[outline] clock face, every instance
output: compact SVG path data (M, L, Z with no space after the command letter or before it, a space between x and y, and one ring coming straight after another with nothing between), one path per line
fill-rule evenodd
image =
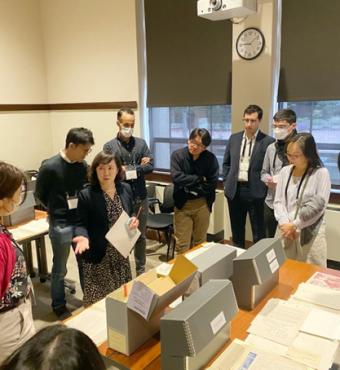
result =
M241 32L237 39L236 44L236 49L239 56L244 59L249 60L254 59L259 56L264 48L265 42L264 37L261 31L255 28L247 28Z

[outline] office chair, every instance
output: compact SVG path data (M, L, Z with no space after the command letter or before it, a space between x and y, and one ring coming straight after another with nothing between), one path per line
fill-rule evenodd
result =
M163 202L162 202L157 198L155 197L155 184L149 184L148 191L148 195L154 195L154 196L149 198L149 211L147 222L147 228L153 230L157 231L159 239L160 241L160 232L163 232L165 236L167 247L167 262L169 259L169 257L174 258L175 246L174 232L173 223L173 215L172 213L174 208L173 193L173 184L166 185L164 189ZM159 214L157 211L157 207L159 207Z

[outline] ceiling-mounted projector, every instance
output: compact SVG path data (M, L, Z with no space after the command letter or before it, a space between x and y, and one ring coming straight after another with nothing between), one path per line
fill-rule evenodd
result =
M256 0L197 0L197 10L198 16L209 19L214 21L228 19L236 17L244 17L256 13L257 7Z

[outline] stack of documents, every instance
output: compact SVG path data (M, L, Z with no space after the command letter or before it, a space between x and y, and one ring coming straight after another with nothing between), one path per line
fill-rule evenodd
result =
M107 340L107 328L106 319L105 298L104 298L83 311L74 317L68 320L65 324L68 327L77 329L81 331L90 337L97 346L98 346Z
M37 220L33 220L27 223L10 230L12 234L14 239L18 241L18 242L24 239L30 238L30 237L48 232L49 226L48 222L46 218L45 218Z
M245 342L235 339L231 344L214 362L208 369L211 370L282 370L309 370L314 369L306 365L301 364L292 360L279 355L275 353L270 353Z
M254 320L248 330L250 334L247 339L246 343L260 349L268 351L269 348L272 353L288 358L313 369L326 370L332 366L338 347L338 339L340 339L340 316L320 309L316 309L309 305L302 302L294 301L284 301L277 299L271 299L264 308Z

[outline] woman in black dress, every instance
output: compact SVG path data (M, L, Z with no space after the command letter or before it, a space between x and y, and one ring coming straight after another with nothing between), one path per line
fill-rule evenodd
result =
M76 236L73 240L76 245L75 252L83 255L84 290L84 305L89 305L103 298L111 292L132 279L129 258L125 258L117 251L115 247L106 240L105 235L118 219L124 209L130 217L133 211L132 204L132 193L128 184L121 182L123 172L121 164L118 158L111 154L100 152L95 157L90 169L90 185L80 192L78 202L78 224L75 232ZM129 226L132 230L138 228L138 221L137 217L132 217Z

